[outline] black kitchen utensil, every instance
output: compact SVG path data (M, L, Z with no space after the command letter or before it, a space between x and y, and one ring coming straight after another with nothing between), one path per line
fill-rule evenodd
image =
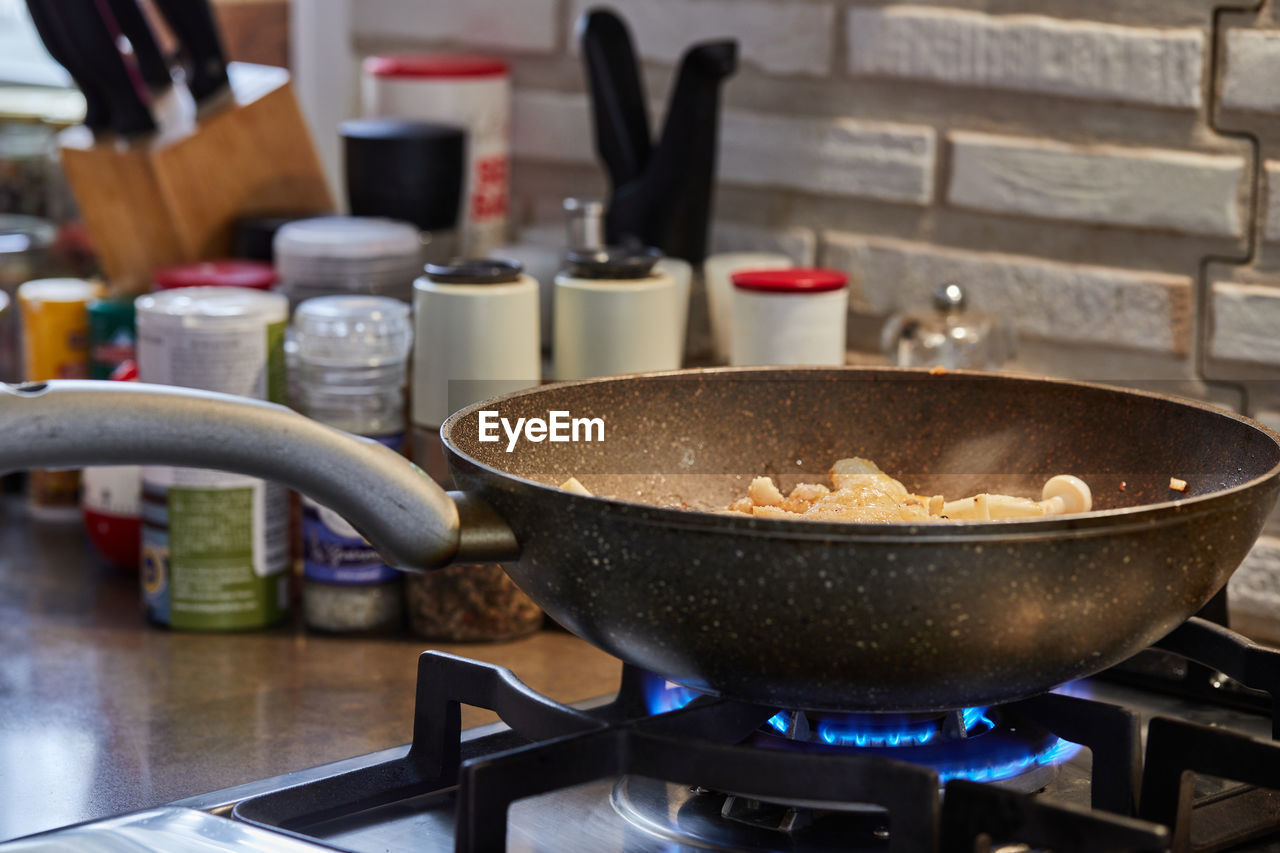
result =
M197 105L203 105L229 88L225 59L220 37L208 0L153 0L179 42L189 89Z
M618 244L631 240L660 248L665 254L698 264L705 258L715 178L721 85L736 70L736 41L703 42L690 48L682 59L658 145L651 148L646 104L640 73L625 23L610 10L592 9L580 20L578 30L591 98L597 150L609 174L611 188L605 220L607 243Z
M33 24L50 55L65 68L85 98L86 106L83 124L95 132L109 130L111 122L110 105L104 90L98 81L97 76L85 57L81 55L65 34L60 12L54 0L27 0L27 5Z
M624 660L700 690L773 707L819 710L930 711L1013 701L1112 666L1161 638L1203 606L1226 582L1255 541L1280 489L1280 436L1248 419L1201 403L1098 385L958 371L763 368L688 371L562 383L507 395L458 411L440 429L454 479L464 491L445 493L396 453L371 441L354 439L279 406L185 389L129 383L52 382L0 389L0 470L109 464L207 466L281 481L349 519L394 566L424 569L459 562L502 560L515 582L564 627ZM714 512L742 495L754 474L821 482L835 458L866 455L920 494L1036 493L1048 475L1071 471L1091 484L1094 511L1035 519L914 524L793 521ZM604 441L481 442L481 411L512 424L558 411L604 420ZM590 497L556 487L572 475L596 494ZM1187 492L1170 492L1170 476L1188 481Z
M614 12L598 9L587 11L579 20L577 29L593 108L595 136L597 151L607 170L614 187L622 186L641 176L648 163L652 147L647 104L631 40L625 24Z
M151 28L136 0L105 0L120 32L128 39L141 76L153 94L158 94L171 85L173 81L168 64L159 48Z
M122 136L129 137L156 130L148 104L149 94L141 84L141 76L127 64L131 61L120 53L111 27L103 20L102 9L95 0L44 0L43 10L48 19L55 22L60 32L62 45L80 68L87 84L99 89L108 107L111 129ZM78 74L69 68L74 78Z

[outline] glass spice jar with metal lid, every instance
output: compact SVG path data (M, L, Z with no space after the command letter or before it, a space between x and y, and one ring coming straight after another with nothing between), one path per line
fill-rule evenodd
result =
M1012 326L1005 318L970 308L967 294L959 284L949 283L939 287L933 294L931 310L904 313L891 318L884 330L882 342L884 349L895 364L902 366L938 366L950 369L997 369L1016 355L1016 336Z
M404 390L412 333L407 304L388 297L337 295L306 300L296 308L292 326L293 369L299 410L313 419L378 442L400 453L404 448ZM302 503L303 612L307 626L316 630L339 633L396 631L403 624L403 594L401 573L386 565L363 537L337 514L304 496Z

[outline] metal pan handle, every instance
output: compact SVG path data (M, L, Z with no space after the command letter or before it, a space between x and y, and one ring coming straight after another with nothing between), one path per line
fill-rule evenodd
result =
M458 559L507 559L519 554L515 537L493 510L462 492L447 493L404 457L377 443L330 428L279 405L222 394L168 386L102 381L54 381L0 386L0 471L133 464L210 468L279 481L339 513L366 537L389 564L408 571L438 568Z

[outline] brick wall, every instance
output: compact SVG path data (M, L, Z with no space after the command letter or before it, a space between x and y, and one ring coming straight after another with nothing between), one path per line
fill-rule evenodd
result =
M680 53L693 40L730 36L740 41L741 68L726 86L714 242L717 248L782 247L801 261L842 267L853 276L851 349L871 353L886 315L918 304L944 279L963 283L976 306L1012 314L1023 341L1019 367L1053 374L1165 387L1257 412L1280 412L1271 381L1280 371L1280 206L1269 190L1280 181L1280 23L1270 11L1217 11L1210 0L1066 0L1052 5L1053 16L1030 13L1045 6L1013 0L954 0L949 4L847 0L611 0L631 25L655 111L664 103ZM523 226L555 222L564 194L602 194L605 185L595 161L573 25L588 0L360 0L353 13L357 53L390 49L459 48L496 51L512 61L514 78L514 213Z

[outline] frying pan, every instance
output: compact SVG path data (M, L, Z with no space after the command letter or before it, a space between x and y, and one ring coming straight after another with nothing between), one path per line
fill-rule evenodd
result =
M280 480L346 516L394 566L423 570L457 560L507 559L512 578L561 624L611 654L700 690L776 707L820 710L927 711L1011 701L1104 669L1150 645L1194 613L1225 583L1258 535L1280 487L1280 436L1245 418L1190 401L1087 384L980 374L822 368L688 371L566 383L502 396L457 412L441 428L451 469L462 491L446 494L397 455L272 405L188 390L123 383L55 382L11 388L0 396L0 469L136 462L213 467ZM918 493L956 496L981 491L1032 494L1054 473L1075 473L1093 487L1094 511L1043 519L913 525L789 521L718 514L756 475L770 474L786 488L801 480L822 482L835 458L867 456ZM604 441L480 442L480 411L515 421L559 411L604 420ZM582 496L554 486L572 475L601 497ZM1186 493L1168 490L1171 476L1189 483Z

